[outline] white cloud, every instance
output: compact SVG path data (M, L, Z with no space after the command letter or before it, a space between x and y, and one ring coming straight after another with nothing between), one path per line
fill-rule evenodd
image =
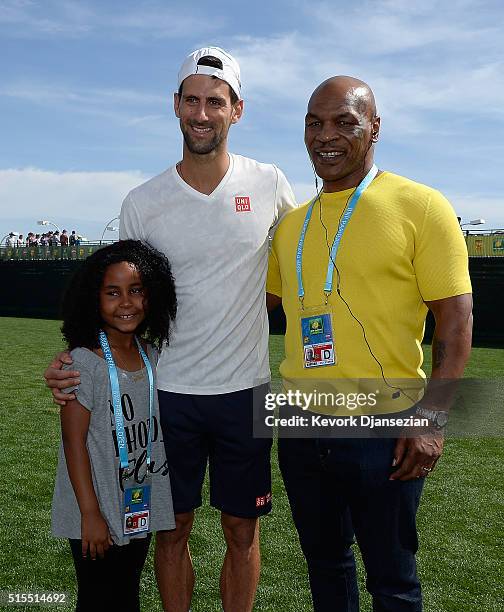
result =
M480 117L502 123L504 116L504 39L496 32L495 15L486 15L482 8L477 16L465 10L467 1L459 0L453 5L453 11L441 10L439 3L429 2L427 8L421 9L414 3L393 0L388 2L360 2L354 10L339 11L336 3L306 7L307 31L282 33L269 37L235 36L231 48L241 62L245 94L273 118L287 122L300 120L309 96L317 84L334 74L348 74L368 81L375 91L380 113L386 121L388 136L395 139L417 134L450 135L460 130L460 118Z
M324 41L314 37L296 32L288 32L269 37L235 36L229 50L236 56L240 64L243 78L245 97L251 97L261 101L274 113L284 115L289 112L289 107L306 107L308 96L321 81L335 74L352 74L356 65L351 61L347 61L343 55L335 56L326 52ZM271 98L275 98L275 105L271 105ZM278 102L283 101L283 106Z
M306 67L307 51L304 47L302 37L295 33L288 33L270 38L260 38L249 36L242 36L236 37L230 50L240 63L242 75L244 75L244 91L261 99L267 100L273 96L283 97L300 96L309 86L310 79L307 75Z
M71 3L60 2L58 7L60 14L52 15L55 2L48 1L45 6L41 7L40 3L29 0L4 0L0 6L0 26L8 26L3 28L9 35L24 38L30 38L34 36L68 36L73 37L85 35L90 29L90 24L86 23L93 13Z
M136 90L118 89L73 87L69 85L26 80L19 80L9 83L5 83L0 86L0 96L12 97L40 104L78 105L76 111L83 107L128 104L135 106L145 105L166 104L166 97Z
M105 221L119 212L122 201L129 191L151 177L137 171L123 172L55 172L34 168L0 170L0 220L13 218L13 210L20 216L35 220L47 218L57 223L60 218L71 218L85 220ZM313 183L296 182L291 185L299 204L314 196L315 187Z
M478 194L458 194L455 192L451 194L449 192L447 196L452 204L458 215L462 217L463 222L467 222L475 219L482 218L486 221L485 225L479 226L479 229L504 229L504 221L503 202L502 198L494 197L490 197Z
M324 34L330 31L339 48L346 48L356 55L390 54L408 51L412 49L425 48L441 43L444 47L452 43L470 44L487 33L483 30L476 30L470 20L464 21L463 16L467 14L457 10L457 6L466 3L454 1L450 3L449 18L445 19L446 13L439 2L368 2L359 2L349 10L340 10L331 3L317 4L311 13L316 19ZM487 29L495 32L495 28Z
M50 84L24 80L4 84L0 86L0 96L10 97L28 101L38 104L55 105L63 105L74 108L77 112L95 107L126 105L131 105L135 107L146 105L166 105L166 97L134 90L117 89L73 87L55 83Z
M226 18L214 13L205 16L199 9L196 14L185 6L168 6L162 3L149 3L148 7L139 6L136 10L120 15L110 15L110 21L107 25L114 28L119 35L127 36L136 35L157 39L187 38L187 33L195 34L199 36L208 35L222 29L226 24Z
M106 221L119 213L122 201L130 190L145 181L148 177L137 171L111 172L54 172L33 168L0 170L0 200L1 208L0 219L11 219L14 215L27 219L33 219L33 223L40 219L49 219L58 225L61 219L73 219Z
M298 3L305 26L303 30L277 33L271 37L236 36L231 48L241 61L245 91L267 100L276 97L292 104L304 103L314 87L324 79L335 74L347 74L367 80L376 90L381 110L399 115L410 133L425 129L418 112L436 111L480 114L503 113L504 103L504 39L501 35L498 15L504 16L502 5L493 1L454 0L450 3L428 0L418 3L407 0L360 0L349 6L340 2ZM271 112L286 113L285 108L271 104Z
M24 79L0 84L0 97L17 99L38 106L43 106L50 109L75 114L93 116L102 120L113 121L125 126L133 126L139 124L144 124L146 130L154 131L158 134L166 134L167 117L170 110L171 101L168 95L164 96L138 90L115 88L87 88L54 82L50 83ZM164 115L161 111L167 111Z
M297 3L306 26L303 30L278 32L269 36L237 35L230 38L229 49L241 62L245 97L277 119L288 122L300 120L310 93L319 82L335 74L350 74L367 80L375 90L380 111L384 118L393 117L393 121L387 121L390 135L425 133L432 129L424 116L432 111L460 114L493 115L501 122L504 111L504 45L495 25L495 15L487 8L494 3L457 0L449 4L428 0L420 4L399 0L361 1L348 8L340 2L311 4ZM36 104L56 104L72 112L97 114L107 118L115 116L129 125L140 124L143 117L160 115L160 109L167 109L167 96L124 89L75 87L71 84L46 81L7 83L0 87L0 94L31 101ZM168 29L176 33L191 32L191 39L204 34L203 28L221 23L221 18L214 14L211 19L202 14L198 20L189 12L155 2L126 5L125 10L112 16L107 13L106 5L91 5L59 0L50 2L47 13L57 15L66 23L76 23L91 28L102 28L108 35L139 31L155 38ZM0 13L0 23L22 22L23 14L29 22L40 10L39 3L9 0ZM136 107L149 106L139 113Z
M233 51L241 62L244 79L244 90L266 99L273 97L306 102L307 95L324 79L337 74L347 74L367 79L379 95L382 104L394 110L405 108L425 110L445 110L449 107L455 113L474 112L478 113L501 112L504 105L504 62L500 60L485 61L474 58L469 67L460 63L447 74L442 71L436 72L432 63L409 70L407 63L397 61L397 67L389 64L384 68L378 61L373 68L373 58L347 59L344 52L333 60L323 56L322 48L309 39L296 34L287 34L269 39L247 37L234 40ZM285 109L277 108L280 113Z
M46 0L42 3L29 0L3 0L0 4L0 27L4 26L5 33L12 37L23 38L83 38L107 32L107 36L117 39L126 39L134 43L147 39L184 38L188 31L202 35L217 31L225 25L227 19L214 13L211 18L197 18L191 12L191 6L169 4L159 1L146 1L133 3L121 2L121 7L110 8L107 3L79 2L68 0Z

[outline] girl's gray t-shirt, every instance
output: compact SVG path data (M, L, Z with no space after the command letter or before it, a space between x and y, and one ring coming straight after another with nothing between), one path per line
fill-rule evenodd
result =
M131 536L123 536L124 489L145 484L149 414L149 381L145 367L135 373L118 368L125 433L127 442L129 465L128 470L121 470L119 460L112 400L108 370L105 360L90 350L76 347L71 353L73 364L65 367L80 371L80 385L67 392L75 390L79 403L91 412L87 443L87 448L90 459L93 483L101 512L108 525L114 543L120 545L128 544L130 537L145 537L145 533L138 533ZM155 390L152 438L152 474L150 478L151 490L150 531L174 529L175 525L168 467L164 447L160 422L157 395ZM54 536L81 540L81 516L76 497L68 474L63 445L61 441L52 508L52 532ZM147 352L155 373L158 354L150 345ZM128 478L123 477L131 472Z

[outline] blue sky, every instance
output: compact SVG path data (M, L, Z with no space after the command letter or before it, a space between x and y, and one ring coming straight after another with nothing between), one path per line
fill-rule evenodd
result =
M313 192L313 179L303 143L303 122L308 96L320 81L335 74L347 74L366 80L374 90L383 124L375 156L380 167L436 187L445 193L464 220L485 217L488 227L504 227L504 210L501 183L504 142L504 5L499 1L416 1L388 0L343 2L273 1L200 3L149 1L0 0L0 237L10 231L37 230L36 220L44 218L93 238L99 237L107 221L119 213L122 199L130 189L180 159L181 139L171 103L179 65L190 50L214 43L232 52L241 63L245 113L243 120L231 129L230 150L268 162L274 162L284 170L301 202Z

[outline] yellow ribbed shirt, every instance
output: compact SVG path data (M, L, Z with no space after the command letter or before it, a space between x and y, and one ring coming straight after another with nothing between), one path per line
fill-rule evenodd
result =
M425 375L422 370L423 355L421 348L428 302L471 292L466 244L453 209L440 192L395 174L384 172L377 176L361 197L342 237L336 261L340 274L339 289L354 315L363 325L370 348L382 365L386 380L423 379ZM298 286L296 272L296 251L307 208L306 203L284 217L273 239L268 272L267 291L281 297L287 320L285 340L285 357L280 366L280 373L289 387L296 386L295 381L306 379L381 379L380 369L365 342L361 328L337 293L338 273L334 272L333 291L328 301L333 313L333 332L337 363L331 366L304 368L299 316ZM343 209L354 189L321 195L315 206L306 234L302 258L302 275L305 292L304 305L308 308L324 304L325 297L323 292L330 250ZM413 402L403 399L386 406L392 412L407 408ZM323 224L328 228L327 239Z

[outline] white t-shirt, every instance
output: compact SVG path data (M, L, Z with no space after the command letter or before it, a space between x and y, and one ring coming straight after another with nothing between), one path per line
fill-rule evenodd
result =
M123 203L120 218L120 237L145 241L168 257L175 280L178 304L177 316L169 346L162 353L157 367L158 389L189 394L222 394L253 387L270 380L268 352L268 324L265 300L265 284L268 254L268 235L283 215L295 206L294 195L283 173L273 165L265 164L237 155L230 155L229 170L210 196L198 192L181 179L175 166L131 191Z

